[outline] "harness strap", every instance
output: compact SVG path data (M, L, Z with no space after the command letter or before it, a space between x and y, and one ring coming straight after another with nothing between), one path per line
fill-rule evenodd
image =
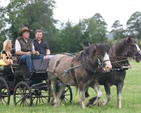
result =
M74 69L69 70L71 71L71 75L73 76L73 80L77 83L78 83L75 76ZM74 63L73 65L74 61L74 56L71 63L71 68L74 67Z

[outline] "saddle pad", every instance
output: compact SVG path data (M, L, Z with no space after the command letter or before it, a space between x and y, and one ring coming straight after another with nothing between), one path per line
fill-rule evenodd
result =
M63 57L68 55L60 54L56 54L58 55L55 55L50 59L47 70L49 72L54 72L55 69L57 64L61 59Z

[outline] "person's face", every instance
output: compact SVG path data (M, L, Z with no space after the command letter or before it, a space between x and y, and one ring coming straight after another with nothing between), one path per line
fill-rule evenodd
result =
M29 35L30 35L29 31L25 31L25 33L24 31L22 35L25 39L29 39Z
M41 40L43 35L42 32L38 32L35 34L36 40L40 41Z
M7 44L7 48L11 49L12 47L12 42L10 40Z

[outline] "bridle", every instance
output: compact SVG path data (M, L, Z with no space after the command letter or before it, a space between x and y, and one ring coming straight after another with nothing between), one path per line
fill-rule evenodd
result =
M122 67L122 63L121 65L122 62L127 62L128 60L128 58L134 58L136 53L140 53L141 51L141 50L137 51L138 52L134 51L134 49L130 46L132 45L127 45L127 47L125 49L126 52L125 53L124 52L125 56L114 56L112 53L112 57L109 57L113 59L113 61L111 61L111 63L119 66L120 67ZM134 53L133 55L131 54Z
M97 60L98 66L102 68L105 67L105 62L110 61L110 59L104 60L102 60L100 55L97 55Z
M101 73L102 72L104 67L105 67L105 62L110 61L110 59L106 60L102 60L101 55L97 55L95 58L91 58L89 55L84 52L82 52L86 55L86 59L85 62L86 60L84 67L86 70L92 73Z

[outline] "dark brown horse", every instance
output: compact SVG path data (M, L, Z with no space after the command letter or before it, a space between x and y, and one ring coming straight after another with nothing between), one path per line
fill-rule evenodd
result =
M112 70L109 72L104 74L100 77L99 78L99 84L104 86L106 93L107 99L104 100L98 103L100 104L98 105L102 106L106 105L111 99L111 97L110 86L115 85L117 89L117 104L118 108L120 108L122 107L121 102L121 97L122 89L124 84L124 80L126 75L126 71L129 67L130 69L129 58L133 58L137 61L135 62L139 62L141 57L141 51L135 40L134 40L130 37L126 39L121 40L123 41L118 42L114 45L112 47L109 52L111 63L112 61ZM88 104L89 105L93 104L93 101L95 101L95 98L91 98ZM86 93L87 95L87 92Z
M73 56L64 55L62 54L58 54L51 58L50 62L49 60L48 74L49 78L55 78L51 80L51 87L53 95L53 100L54 98L52 105L56 106L60 105L60 97L66 85L75 86L79 89L80 93L80 100L82 108L85 108L85 92L87 88L91 86L92 87L94 88L97 94L97 101L101 96L101 92L99 88L99 83L98 85L97 76L100 74L98 73L106 72L110 71L112 67L109 58L108 52L108 48L106 44L94 44L86 48L77 55L73 57ZM58 79L62 82L60 85L59 91L57 91L56 87L57 79Z

